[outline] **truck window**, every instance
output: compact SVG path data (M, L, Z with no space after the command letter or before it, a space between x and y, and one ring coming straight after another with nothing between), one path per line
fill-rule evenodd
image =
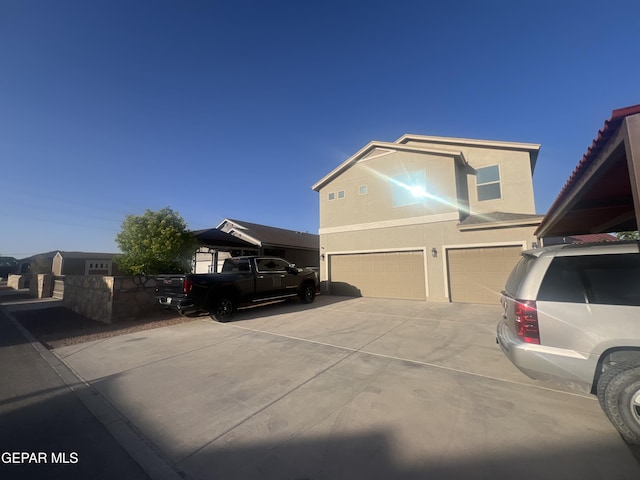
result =
M257 268L258 272L284 272L289 265L285 260L274 258L261 258L256 260Z
M235 272L250 272L250 267L249 260L245 258L241 259L237 258L228 258L230 259L225 259L222 270L222 273Z

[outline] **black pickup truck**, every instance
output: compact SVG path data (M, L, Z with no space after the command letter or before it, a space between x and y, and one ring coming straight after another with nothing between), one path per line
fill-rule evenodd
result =
M208 312L213 319L222 322L227 322L232 319L238 307L258 303L298 296L303 303L313 303L319 286L318 276L315 271L308 269L301 269L281 258L254 256L236 257L225 259L221 273L199 274L161 275L156 277L156 300L162 306L176 309L181 314L192 312Z

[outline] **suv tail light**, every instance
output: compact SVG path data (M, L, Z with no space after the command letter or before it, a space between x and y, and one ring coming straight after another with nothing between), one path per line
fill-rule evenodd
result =
M183 293L186 294L190 293L193 287L193 280L189 278L185 278L183 282Z
M527 343L540 344L540 336L537 312L536 301L515 300L515 312L516 330L518 337Z

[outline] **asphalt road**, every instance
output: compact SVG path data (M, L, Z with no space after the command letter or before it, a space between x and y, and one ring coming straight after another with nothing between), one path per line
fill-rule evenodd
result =
M0 479L110 479L122 478L140 480L150 478L106 428L87 408L78 395L41 354L42 347L38 344L32 344L0 307ZM75 377L71 377L78 390L84 387Z

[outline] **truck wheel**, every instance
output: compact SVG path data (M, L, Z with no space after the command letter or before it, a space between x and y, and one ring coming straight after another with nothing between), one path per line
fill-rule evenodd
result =
M304 284L299 295L302 302L306 304L310 304L314 301L316 293L315 290L315 286L311 284Z
M212 319L222 323L225 323L231 321L235 314L236 310L236 306L233 301L229 298L225 297L214 301L211 309L209 314Z
M598 390L598 396L605 412L609 419L624 438L631 443L640 445L640 364L627 362L618 364L607 372L608 383L604 385L603 391Z

